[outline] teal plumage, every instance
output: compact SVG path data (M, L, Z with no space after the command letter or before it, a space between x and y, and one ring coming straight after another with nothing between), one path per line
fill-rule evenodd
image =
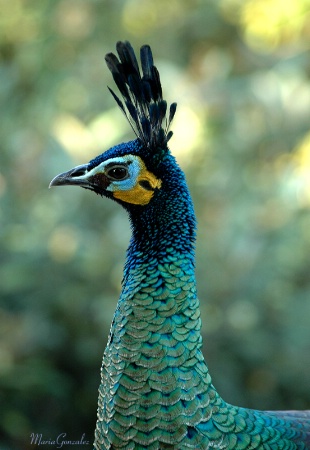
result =
M119 58L112 54L107 55L106 60L122 96L122 101L110 90L119 106L126 115L137 137L134 141L118 145L86 164L59 175L52 180L51 185L78 185L119 202L127 211L132 225L132 238L128 248L121 293L113 320L102 364L94 448L98 450L110 449L231 449L300 450L310 448L310 412L262 412L229 405L219 395L213 386L201 349L202 344L199 302L196 291L194 246L196 225L194 212L184 175L168 149L167 143L172 134L169 128L177 106L172 104L167 118L167 105L162 96L159 74L154 66L150 47L144 46L141 50L142 77L134 53L129 43L117 43Z

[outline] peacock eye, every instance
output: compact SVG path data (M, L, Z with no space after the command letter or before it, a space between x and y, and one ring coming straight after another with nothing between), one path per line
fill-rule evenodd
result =
M125 179L128 178L129 175L128 170L126 167L122 166L113 166L108 169L106 173L107 177L111 179L111 180L115 180L120 181Z

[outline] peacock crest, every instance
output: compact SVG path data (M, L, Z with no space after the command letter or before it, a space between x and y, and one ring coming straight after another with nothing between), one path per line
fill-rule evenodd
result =
M140 55L142 71L141 75L137 59L133 49L129 42L118 42L116 47L119 58L113 53L107 54L105 58L107 65L122 96L122 100L117 96L111 88L108 88L120 108L126 117L133 131L142 144L152 152L156 152L160 149L165 149L169 140L173 133L169 128L176 111L176 103L170 104L169 113L167 117L167 103L163 98L159 72L153 62L153 58L151 48L147 45L141 46Z

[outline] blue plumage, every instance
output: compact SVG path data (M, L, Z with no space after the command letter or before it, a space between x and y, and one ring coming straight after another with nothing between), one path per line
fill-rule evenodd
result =
M136 140L118 145L85 164L55 177L51 185L78 185L119 202L127 211L132 225L132 237L128 248L121 293L114 316L102 365L94 448L99 449L226 449L305 450L310 447L310 412L262 412L229 405L219 395L214 387L202 353L201 320L194 273L195 259L194 251L196 223L192 202L183 173L168 149L167 143L171 136L169 128L176 110L176 104L171 105L169 111L162 95L159 74L154 64L150 48L145 46L141 48L142 76L132 48L129 43L117 43L118 58L112 54L107 55L106 60L121 94L120 100L112 90L112 95L130 123L136 135Z

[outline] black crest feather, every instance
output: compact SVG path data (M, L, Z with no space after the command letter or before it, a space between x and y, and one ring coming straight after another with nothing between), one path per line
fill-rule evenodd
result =
M152 51L148 45L141 46L140 53L142 76L139 67L138 62L133 49L129 42L118 42L116 46L118 57L112 53L107 54L105 58L107 65L122 96L122 101L109 87L109 90L120 108L125 115L130 125L137 137L146 147L155 150L157 147L163 149L167 147L167 142L172 137L172 132L169 128L175 114L177 103L171 103L169 110L169 117L166 116L167 110L167 103L162 97L162 91L159 72L154 65Z

